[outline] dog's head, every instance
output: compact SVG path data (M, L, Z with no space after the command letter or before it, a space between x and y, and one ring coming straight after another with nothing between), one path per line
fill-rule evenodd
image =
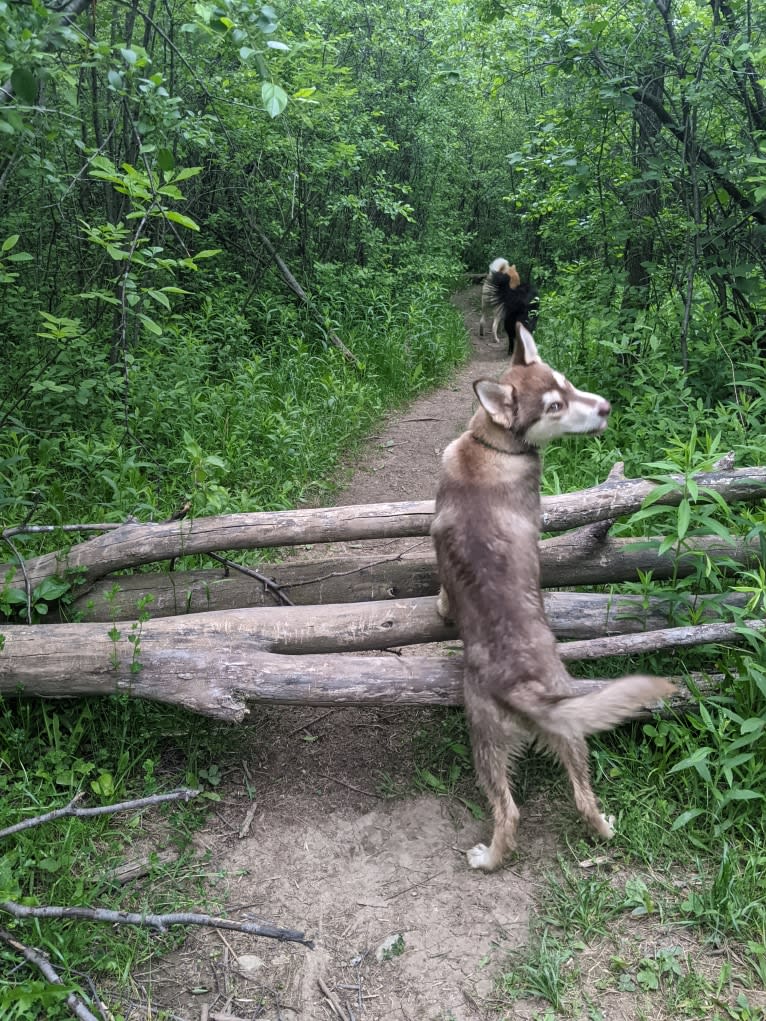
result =
M497 382L486 379L476 380L474 389L481 405L494 425L513 434L529 445L541 447L557 437L573 434L599 434L606 428L611 406L602 396L578 390L562 375L541 360L531 333L523 324L517 322L515 344L510 367Z

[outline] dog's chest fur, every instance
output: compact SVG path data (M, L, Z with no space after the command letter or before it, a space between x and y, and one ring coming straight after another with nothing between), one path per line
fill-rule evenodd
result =
M482 445L471 432L466 432L445 450L432 531L442 583L448 595L452 615L458 625L465 647L466 677L490 689L498 685L505 689L547 675L556 689L556 676L564 671L544 612L541 594L538 544L540 512L540 462L537 453L513 454L497 452Z

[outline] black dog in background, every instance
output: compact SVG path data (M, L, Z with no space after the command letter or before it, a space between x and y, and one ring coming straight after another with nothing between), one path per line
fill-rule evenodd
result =
M512 355L516 334L516 323L521 322L529 331L534 331L537 322L539 298L537 290L530 283L519 283L516 287L510 286L513 282L506 273L493 271L489 275L487 285L489 303L494 309L502 310L504 327L509 340L508 356Z

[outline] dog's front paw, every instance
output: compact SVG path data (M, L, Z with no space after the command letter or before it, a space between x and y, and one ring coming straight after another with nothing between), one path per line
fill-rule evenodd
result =
M611 815L607 817L602 813L600 816L600 825L596 826L598 834L604 839L609 840L613 838L615 834L614 823L615 825L615 817Z
M496 866L491 857L490 850L485 844L481 843L466 851L467 860L470 867L474 869L480 869L486 871L492 871Z
M445 589L441 588L437 598L436 607L437 612L444 622L449 624L454 623L450 615L450 607L449 598Z

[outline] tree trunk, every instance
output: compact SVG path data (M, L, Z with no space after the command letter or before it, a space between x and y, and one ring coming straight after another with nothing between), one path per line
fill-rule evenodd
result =
M434 598L324 607L296 607L232 611L111 625L85 624L14 626L5 629L5 645L0 661L0 694L51 697L120 693L174 704L221 718L242 719L248 698L311 704L358 702L450 703L456 700L460 671L454 672L457 658L425 659L419 656L374 658L343 655L338 651L380 649L401 644L458 638L455 629L437 617ZM660 606L642 610L640 596L609 609L606 597L577 593L548 593L545 604L560 633L583 636L611 631L617 635L560 645L562 659L576 660L703 643L738 640L737 625L718 623L645 632L664 621Z
M43 555L25 563L26 578L32 588L46 577L62 576L67 572L78 572L81 583L89 584L115 571L178 557L224 550L265 548L289 545L428 535L433 513L433 500L233 515L151 524L128 524L62 552ZM546 531L563 530L636 511L656 485L643 479L614 479L585 490L542 499L541 528ZM700 489L716 492L727 502L760 500L766 493L766 466L697 474L693 477ZM677 506L683 494L683 481L679 478L679 490L663 495L656 504ZM28 582L14 564L0 567L5 576L12 569L11 584L19 587Z
M308 655L292 656L264 652L246 634L222 635L193 642L178 634L149 652L143 650L143 637L136 661L132 659L132 649L124 637L114 644L104 629L97 641L82 643L75 634L62 641L60 636L40 642L34 638L34 648L24 648L33 637L30 633L22 637L15 632L39 632L41 628L14 628L11 645L0 661L0 694L6 697L23 695L53 698L118 694L170 704L230 722L239 722L248 714L248 701L312 705L453 705L462 703L462 658L389 657ZM601 686L603 681L574 680L575 690L583 693ZM682 688L674 699L680 707L689 701Z
M47 619L51 623L74 618L90 622L122 620L138 616L142 605L152 619L189 613L278 605L278 598L258 580L233 570L210 569L206 570L141 573L103 579L76 598L69 606L55 610ZM756 541L731 546L714 537L692 539L686 553L676 561L670 553L658 557L656 549L640 547L635 540L592 536L590 529L578 529L539 543L543 588L607 584L638 580L638 572L651 572L654 581L687 576L696 570L701 556L746 567L759 563L760 547ZM299 606L410 598L436 595L438 588L437 566L429 543L428 551L380 558L371 553L307 563L260 564L256 569Z

